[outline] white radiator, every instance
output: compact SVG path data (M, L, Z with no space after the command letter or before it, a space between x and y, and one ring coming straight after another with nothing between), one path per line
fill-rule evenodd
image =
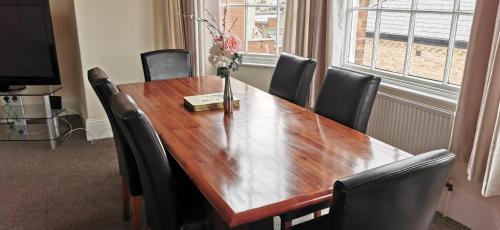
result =
M367 134L382 141L413 154L417 154L436 149L447 148L450 140L453 118L453 113L403 99L380 93L379 92L374 104L370 120L368 125Z

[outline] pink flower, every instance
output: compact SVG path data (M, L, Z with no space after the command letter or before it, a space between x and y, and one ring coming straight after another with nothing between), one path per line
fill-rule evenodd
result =
M225 45L225 49L230 52L233 53L234 53L238 52L240 45L240 41L237 36L231 35L227 38L226 37Z

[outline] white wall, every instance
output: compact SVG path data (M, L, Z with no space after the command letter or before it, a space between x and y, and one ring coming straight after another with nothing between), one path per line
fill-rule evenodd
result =
M155 49L154 10L154 0L76 0L74 5L78 35L78 41L81 59L83 97L81 101L82 111L88 128L93 134L94 139L110 136L109 129L106 116L99 102L87 80L87 71L94 67L101 67L116 84L143 81L143 72L140 60L141 53ZM100 132L96 128L100 128L104 131Z
M238 72L232 73L233 77L255 87L267 92L269 89L270 84L274 70L274 67L265 66L261 67L253 66L241 66Z
M437 210L446 212L449 217L461 223L474 230L500 230L500 196L485 198L480 193L482 184L477 182L471 182L467 180L467 173L466 175L467 164L463 162L457 162L453 168L450 176L453 180L454 190L451 194L448 210L445 210L444 203L444 195Z
M64 88L59 94L63 97L63 103L65 108L68 108L76 112L80 112L79 104L81 79L81 72L79 63L78 38L77 39L76 25L74 11L74 4L73 0L50 0L51 13L58 57L59 68L61 77L61 82Z

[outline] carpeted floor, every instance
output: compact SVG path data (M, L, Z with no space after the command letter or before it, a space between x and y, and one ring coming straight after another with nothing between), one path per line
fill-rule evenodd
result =
M0 142L0 229L14 230L19 229L112 229L129 229L128 223L122 223L121 208L121 199L118 168L114 144L111 139L101 140L94 143L86 142L82 133L76 133L55 150L50 150L46 142ZM459 230L467 228L447 218L443 218L438 214L435 218L431 229L450 230L455 229Z

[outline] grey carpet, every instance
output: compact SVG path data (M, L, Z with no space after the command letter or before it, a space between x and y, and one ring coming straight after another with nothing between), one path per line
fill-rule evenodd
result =
M84 135L80 132L75 134L55 150L50 150L47 142L0 142L0 229L62 229L128 229L128 223L123 223L121 213L121 199L118 168L114 144L111 139L101 140L92 144L84 140ZM443 218L438 214L435 218L431 229L450 230L454 229L459 230L467 228L447 218Z

